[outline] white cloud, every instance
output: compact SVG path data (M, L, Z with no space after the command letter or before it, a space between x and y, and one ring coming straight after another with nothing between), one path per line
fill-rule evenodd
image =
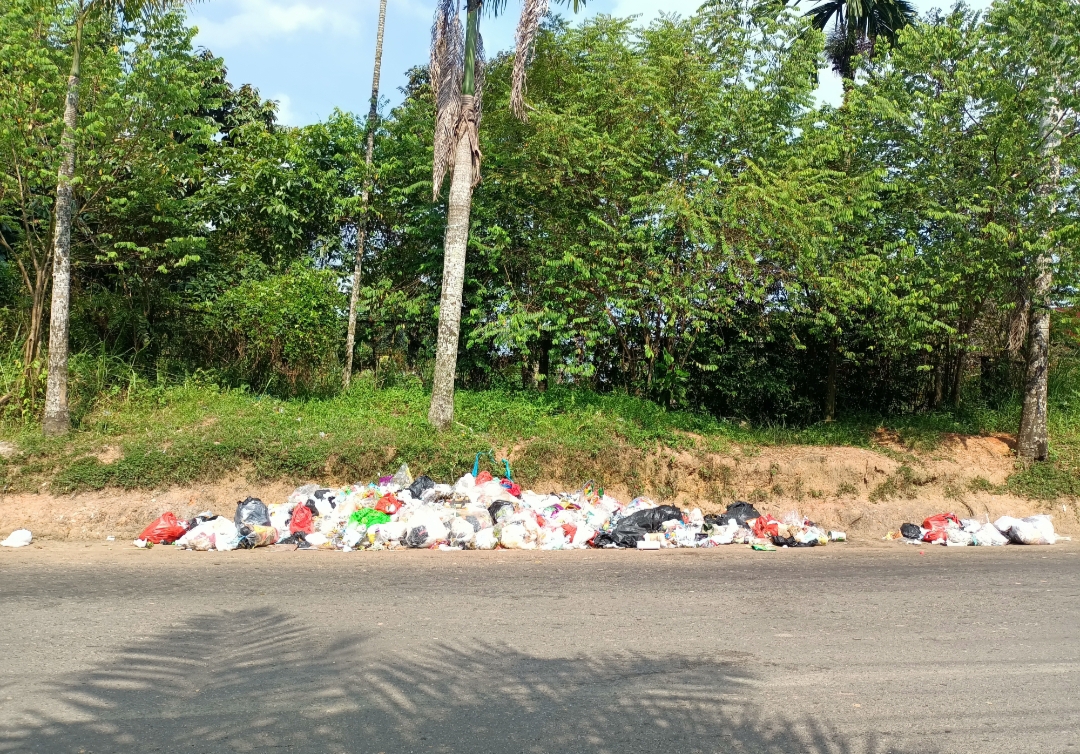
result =
M292 101L288 94L282 93L278 93L269 98L277 102L277 122L283 125L293 126L296 125L302 125L298 120L297 116L292 107Z
M237 12L216 18L192 14L192 21L200 29L197 38L198 43L214 50L233 48L249 43L306 31L345 33L355 32L357 26L353 19L334 8L332 3L318 2L312 4L305 2L283 4L268 0L236 0L233 4Z

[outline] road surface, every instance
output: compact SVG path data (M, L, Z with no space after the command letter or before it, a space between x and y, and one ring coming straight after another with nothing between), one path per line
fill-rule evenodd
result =
M0 751L83 752L690 752L883 754L887 752L1080 752L1080 546L981 548L835 545L762 554L737 546L708 551L527 553L523 552L180 552L164 547L139 552L122 543L48 544L0 554Z

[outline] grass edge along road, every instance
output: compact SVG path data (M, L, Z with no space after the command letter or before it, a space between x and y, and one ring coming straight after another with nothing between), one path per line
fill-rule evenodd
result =
M44 438L36 425L9 422L0 428L0 436L9 445L0 465L8 492L49 490L53 494L110 488L147 489L200 482L239 472L251 479L307 479L349 482L374 478L401 463L437 478L453 478L471 468L476 452L492 449L513 459L515 477L527 484L542 477L625 485L628 489L662 497L664 490L642 464L659 449L695 454L751 454L764 445L872 446L884 434L911 451L933 452L949 434L975 435L1015 431L1017 406L998 410L976 409L889 418L862 416L802 427L758 426L686 412L665 410L652 402L623 395L559 389L544 393L524 391L459 391L454 429L437 435L425 421L429 396L419 385L379 388L361 379L348 392L328 398L282 400L245 391L193 384L139 389L99 400L80 418L77 431L62 440ZM1080 410L1059 399L1051 414L1052 461L1015 472L1004 486L1010 493L1043 500L1080 495Z

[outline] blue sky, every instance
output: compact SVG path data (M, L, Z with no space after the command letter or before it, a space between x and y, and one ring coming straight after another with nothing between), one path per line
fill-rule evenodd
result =
M359 113L366 112L370 90L379 0L212 0L194 6L190 14L199 31L196 42L224 58L233 84L250 83L258 87L263 95L279 102L279 120L290 125L301 125L323 120L336 107ZM381 87L382 94L396 104L408 67L426 62L434 0L388 0ZM702 0L668 0L661 4L644 0L592 0L580 17L601 13L622 16L640 14L646 21L661 11L688 15L696 9ZM512 46L518 4L510 0L505 17L483 19L482 30L489 55ZM819 96L828 101L838 101L840 88L838 79L830 73L823 75ZM939 0L913 0L921 12L947 4ZM990 0L968 0L971 7L985 8Z

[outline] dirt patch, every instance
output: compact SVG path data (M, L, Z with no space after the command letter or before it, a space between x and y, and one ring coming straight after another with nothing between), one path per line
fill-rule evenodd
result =
M761 510L779 517L792 509L827 527L841 529L857 537L878 539L904 522L921 522L927 515L945 511L992 520L1001 515L1029 515L1036 512L1051 513L1059 531L1070 536L1080 534L1080 506L1075 499L1044 503L999 493L999 488L1015 469L1009 437L954 437L930 452L916 452L909 449L796 446L732 448L724 453L659 448L647 453L628 448L607 452L591 460L547 458L543 473L521 481L525 487L541 492L578 489L591 477L615 497L627 501L641 494L685 507L700 507L705 513L720 512L734 499L750 500ZM39 538L59 540L130 539L166 509L183 518L204 510L232 516L236 503L251 494L268 502L283 501L302 480L250 481L249 470L218 481L154 491L108 490L70 495L10 494L0 497L0 535L25 526ZM528 452L527 443L506 450L512 462Z
M95 458L102 464L107 465L120 460L123 456L122 450L118 447L110 446L105 446L91 456Z

